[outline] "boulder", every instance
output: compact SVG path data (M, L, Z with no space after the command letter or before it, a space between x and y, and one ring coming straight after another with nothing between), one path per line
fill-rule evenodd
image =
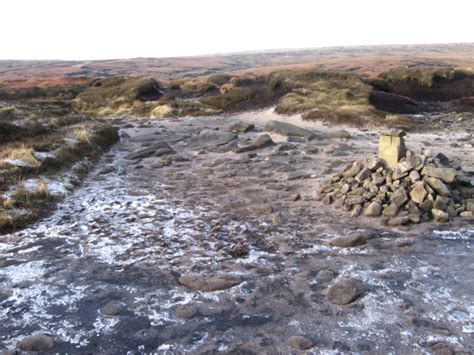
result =
M297 126L289 123L278 121L272 121L268 122L265 126L265 130L271 132L286 136L301 137L310 140L315 137L315 133Z
M186 143L187 147L193 149L204 148L212 146L217 146L224 145L236 139L237 139L237 135L233 133L229 132L215 130L209 129L202 129L199 134L195 135L189 139Z
M450 183L454 182L454 181L456 174L455 170L451 168L439 167L438 167L431 165L425 165L421 172L421 175L439 179L446 183Z

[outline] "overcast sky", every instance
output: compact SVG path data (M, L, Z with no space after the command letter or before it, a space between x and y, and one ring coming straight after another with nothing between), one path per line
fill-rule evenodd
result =
M309 0L163 0L0 0L0 59L96 59L181 56L266 49L319 47L345 45L474 42L474 0L452 0L448 1L426 0L330 0L323 1Z

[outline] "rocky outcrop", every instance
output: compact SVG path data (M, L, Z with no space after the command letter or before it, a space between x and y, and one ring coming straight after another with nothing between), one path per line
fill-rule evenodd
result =
M334 174L329 182L321 186L318 190L318 199L328 205L332 204L336 208L351 212L351 216L355 217L362 214L367 217L375 217L382 216L388 218L387 223L393 226L432 220L439 222L446 222L457 216L467 219L471 219L474 208L474 187L473 180L463 170L454 168L449 166L449 160L443 154L443 159L417 154L412 151L407 151L405 156L391 170L383 167L381 159L372 158L362 161L357 161L347 166L342 172Z

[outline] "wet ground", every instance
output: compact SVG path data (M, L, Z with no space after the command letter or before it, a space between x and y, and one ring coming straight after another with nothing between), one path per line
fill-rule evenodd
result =
M31 334L47 334L55 340L54 352L111 354L157 352L183 352L286 353L309 347L308 353L329 353L364 352L377 354L398 353L402 354L458 351L471 352L474 348L474 253L472 247L474 228L467 222L455 222L447 225L427 224L401 229L386 229L376 219L351 219L348 214L330 209L315 200L314 191L323 177L359 157L376 153L377 132L351 129L351 139L329 138L326 131L334 131L318 124L296 122L321 133L316 140L287 142L287 137L271 135L275 144L238 153L233 151L254 141L268 119L281 119L266 111L221 118L189 119L178 121L145 121L119 122L123 138L102 160L80 188L65 199L54 215L29 229L0 237L0 350L14 349L21 339ZM446 133L419 134L407 137L415 149L424 148L439 150L472 160L472 132L462 131ZM327 295L330 288L345 280L357 283L359 291L354 301L339 306ZM358 247L343 248L330 246L328 240L359 232L368 242ZM239 119L255 123L255 131L231 136L228 124ZM294 336L303 336L308 342L296 341Z

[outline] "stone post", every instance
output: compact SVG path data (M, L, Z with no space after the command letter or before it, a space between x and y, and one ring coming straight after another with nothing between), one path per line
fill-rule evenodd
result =
M386 168L392 170L396 168L398 161L405 156L406 152L405 143L403 137L407 134L401 130L390 130L392 131L383 132L380 137L379 142L379 159L381 159L383 163Z

